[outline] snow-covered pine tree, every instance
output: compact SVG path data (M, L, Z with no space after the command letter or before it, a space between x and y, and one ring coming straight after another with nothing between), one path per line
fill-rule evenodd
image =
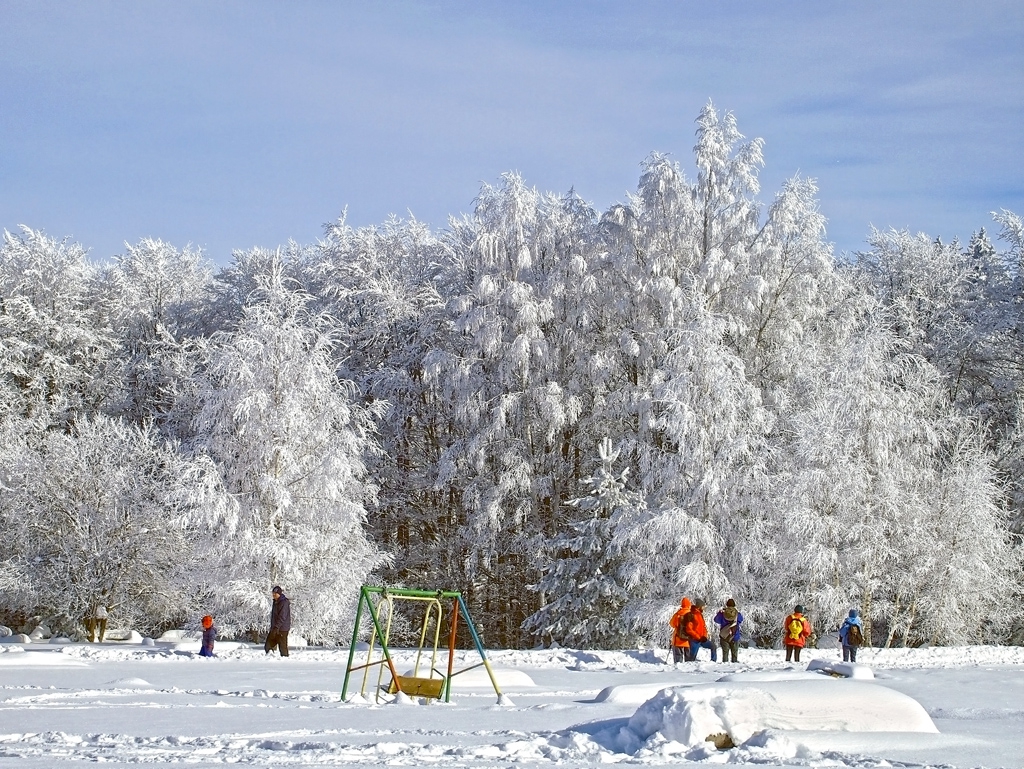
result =
M628 631L620 616L631 597L620 571L626 558L613 541L614 527L617 520L624 515L634 516L643 506L643 498L628 486L629 469L617 470L619 454L606 437L598 445L599 466L594 475L583 480L591 489L589 495L568 501L582 513L579 520L569 523L553 537L537 536L536 547L545 557L540 582L533 588L541 594L542 608L526 620L523 627L539 637L577 648L625 648L637 644L637 635Z
M219 623L226 628L253 629L265 627L269 614L269 589L279 583L293 599L293 629L315 641L333 641L351 630L343 628L355 606L359 586L383 557L363 532L367 504L375 491L365 476L364 454L374 450L371 415L353 403L347 382L339 381L334 371L329 317L311 315L306 309L310 296L288 284L279 258L270 262L268 272L256 276L257 289L249 298L236 331L213 335L209 365L198 392L201 407L195 422L195 449L208 452L220 469L225 487L236 499L240 510L234 525L220 527L209 543L208 558L217 565L208 571L205 586L218 608Z

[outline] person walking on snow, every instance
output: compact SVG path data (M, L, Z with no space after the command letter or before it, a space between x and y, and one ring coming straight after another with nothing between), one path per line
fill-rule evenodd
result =
M683 631L682 621L689 612L691 608L691 603L689 597L682 597L680 607L672 617L669 622L672 629L672 651L673 663L677 664L688 659L688 649L689 643Z
M690 611L683 619L683 626L688 642L688 661L696 661L698 650L706 647L710 652L712 662L717 662L717 653L715 647L708 638L706 623L703 615L704 601L697 598Z
M719 634L722 651L723 662L729 662L731 657L731 662L736 663L743 619L743 615L738 611L734 599L729 598L724 607L714 616L714 622L719 628Z
M92 643L97 641L97 632L99 643L103 643L107 624L108 614L107 608L103 603L99 603L94 610L92 615L89 619L89 623L88 627L89 633L89 641Z
M787 616L783 624L783 635L786 652L786 662L800 662L800 651L805 646L807 638L811 635L811 622L803 615L804 609L802 605L797 604L793 613Z
M213 650L216 637L216 629L213 624L213 619L211 615L207 615L202 618L202 623L203 631L201 648L199 652L199 656L210 657L214 657Z
M272 591L273 600L269 632L265 644L265 653L268 654L277 647L282 657L289 656L287 639L291 624L290 611L290 602L280 586L273 586Z
M843 661L856 663L857 648L864 642L863 629L863 624L857 609L850 609L848 617L844 621L839 631L839 636L843 651Z

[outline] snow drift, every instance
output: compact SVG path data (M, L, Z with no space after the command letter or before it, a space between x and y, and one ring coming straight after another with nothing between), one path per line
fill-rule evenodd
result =
M852 680L840 680L822 677L818 680L734 681L664 689L640 707L629 720L628 729L641 743L656 738L695 747L716 735L728 735L733 744L740 745L765 730L878 732L938 732L923 706L909 696L879 685Z

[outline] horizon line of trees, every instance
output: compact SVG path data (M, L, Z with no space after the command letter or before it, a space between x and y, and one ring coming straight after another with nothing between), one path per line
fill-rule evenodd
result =
M1001 250L982 228L964 245L900 231L871 231L864 252L839 260L829 244L813 181L796 176L765 206L758 199L762 143L742 139L733 116L708 105L698 116L693 179L663 154L645 160L635 196L598 213L575 194L541 194L513 173L481 189L474 211L437 232L412 219L355 229L337 220L314 245L237 251L230 265L217 270L197 251L146 238L103 265L91 262L80 245L24 227L0 245L0 563L0 621L41 617L56 631L73 632L100 601L125 623L153 633L213 613L226 633L258 633L267 623L270 585L281 583L292 598L297 632L322 644L348 640L361 582L462 590L488 645L526 647L542 642L608 648L668 642L668 620L683 595L740 602L752 640L771 644L793 603L807 607L820 633L837 626L852 605L860 608L874 644L1020 643L1022 636L1024 493L1024 223L1008 210L994 214Z

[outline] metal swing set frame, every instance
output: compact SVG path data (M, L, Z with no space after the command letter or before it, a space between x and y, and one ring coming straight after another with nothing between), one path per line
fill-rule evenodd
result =
M384 672L386 668L392 677L386 693L440 699L449 702L453 677L483 665L500 702L503 696L486 656L481 640L460 592L439 590L433 591L362 585L341 696L343 702L347 699L351 673L363 670L360 694L365 698L371 669L377 668L377 683L375 687L375 701L379 703L384 690ZM412 676L398 675L390 650L390 635L396 600L423 604L424 612ZM460 613L482 661L459 670L454 669L456 643ZM355 665L354 661L364 608L369 615L372 625L366 663ZM445 672L437 669L444 603L449 601L447 660ZM428 647L428 635L432 619L433 628L429 665L423 663L424 652ZM374 659L374 651L378 644L381 657ZM422 663L425 675L421 675Z

